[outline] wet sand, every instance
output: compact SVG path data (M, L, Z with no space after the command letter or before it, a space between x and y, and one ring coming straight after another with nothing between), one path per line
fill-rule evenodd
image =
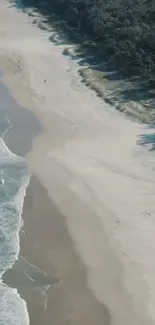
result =
M27 193L24 206L23 214L25 223L25 227L28 232L28 236L22 236L21 247L21 254L32 262L48 273L48 275L60 278L60 284L51 287L48 292L47 310L43 312L44 305L41 310L39 305L35 305L35 313L31 305L28 304L32 324L38 324L39 319L40 320L39 324L83 324L94 324L98 325L103 324L110 324L110 316L108 310L101 304L96 301L87 285L87 274L86 269L75 250L74 245L69 234L66 226L64 222L64 217L48 197L46 191L36 177L32 177Z
M0 110L1 118L6 119L6 117L10 119L11 124L11 128L9 128L9 132L5 133L5 142L9 149L17 155L24 157L31 150L33 138L35 138L41 131L41 126L35 115L31 112L30 112L25 108L20 106L13 97L10 92L8 88L0 81L0 99L1 101L0 106ZM2 77L2 72L1 75Z
M35 176L32 175L25 197L22 217L24 221L24 226L25 232L22 231L20 235L20 243L21 247L19 261L16 262L12 270L7 271L3 278L5 283L13 287L17 288L20 295L27 303L30 320L31 325L51 324L55 325L59 324L92 325L110 324L110 315L107 308L96 300L89 288L87 284L87 270L76 251L65 222L65 217L49 198L46 190ZM1 116L9 118L13 126L6 135L4 139L11 151L18 155L25 157L31 148L33 139L41 130L40 124L32 113L17 104L6 87L1 82L0 87L0 95L1 99L0 112ZM39 268L34 270L31 266L28 270L28 265L27 261ZM47 274L47 276L39 273L40 269ZM22 258L27 259L24 266ZM33 277L33 282L29 279Z
M155 301L154 259L155 243L154 237L155 221L155 188L154 157L149 148L152 144L152 129L126 119L111 106L102 101L89 89L82 84L78 74L78 67L62 55L65 45L55 46L50 40L53 32L43 31L31 23L34 18L9 6L5 0L0 1L0 65L4 73L2 80L8 87L20 106L21 113L13 111L10 105L11 116L16 127L9 130L5 137L8 147L17 154L26 155L30 172L33 174L24 204L24 218L26 231L22 234L21 241L22 251L29 262L21 258L13 271L8 274L8 280L12 279L28 302L32 321L35 325L35 316L44 323L40 315L55 319L55 324L92 324L112 323L114 325L155 325L154 305ZM148 145L142 147L137 142L145 135L149 138ZM25 113L22 108L24 106L29 110L30 114ZM52 302L55 307L51 316ZM41 270L28 263L40 266ZM39 222L32 222L38 218Z

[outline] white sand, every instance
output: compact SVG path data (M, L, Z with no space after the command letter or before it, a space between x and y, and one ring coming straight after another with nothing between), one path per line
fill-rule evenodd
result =
M88 282L96 298L107 306L112 316L112 324L116 325L147 324L155 324L155 178L155 155L153 151L148 151L149 146L143 147L137 143L141 134L153 132L153 130L128 120L103 101L97 98L94 93L80 83L80 79L77 75L77 66L62 55L65 45L55 46L47 40L52 33L42 31L30 23L34 18L28 16L12 7L8 8L8 3L3 0L0 0L0 65L5 72L3 79L10 88L15 98L21 103L34 111L40 120L44 132L34 141L33 149L29 155L28 159L31 171L36 174L42 183L48 190L50 196L60 209L65 213L69 231L75 243L77 249L88 269Z

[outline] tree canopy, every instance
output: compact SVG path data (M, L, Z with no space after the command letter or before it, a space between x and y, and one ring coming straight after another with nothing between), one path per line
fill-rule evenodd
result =
M66 20L68 24L76 29L81 33L86 34L94 41L101 55L105 59L116 69L130 76L140 76L149 83L152 88L155 84L155 4L155 0L22 0L22 2L31 2L31 4L38 7L42 10L46 10L48 13L53 12L61 16Z

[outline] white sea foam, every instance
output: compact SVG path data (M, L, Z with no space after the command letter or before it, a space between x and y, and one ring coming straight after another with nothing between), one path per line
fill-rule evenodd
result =
M23 158L18 156L9 150L9 149L6 145L3 139L0 136L0 163L6 160L9 162L9 159L18 161L23 161L24 163L24 159Z
M28 325L29 323L29 318L25 301L20 297L16 289L13 289L8 287L1 284L0 287L0 324L3 325Z
M1 173L0 196L0 269L0 276L7 270L11 268L18 257L20 248L19 243L19 233L21 226L21 217L25 193L29 182L30 176L27 169L26 163L23 158L17 156L11 152L5 144L4 140L0 137L0 163ZM26 325L29 323L29 319L26 304L24 300L20 298L17 290L7 287L1 281L0 290L0 324L5 325Z
M24 14L19 14L15 8L6 8L6 2L1 0L0 7L1 46L10 58L10 70L15 71L13 64L17 62L15 54L20 58L20 62L23 68L22 75L25 82L33 92L35 101L40 109L38 116L47 130L49 137L41 138L32 154L33 168L43 185L47 188L52 199L67 217L69 230L78 251L88 269L88 282L97 299L108 307L112 317L112 324L119 325L136 324L155 324L155 293L154 262L155 242L154 238L155 220L154 189L155 175L153 170L155 159L142 147L138 147L137 142L141 135L146 133L146 128L126 119L113 108L96 97L93 92L81 85L81 79L77 78L78 70L62 55L63 45L54 47L48 40L49 34L28 23L32 19ZM12 91L21 99L19 89L23 90L17 76L16 84L12 83ZM48 157L42 153L51 152ZM132 299L128 301L127 291ZM53 133L50 139L51 129ZM43 82L46 77L47 83ZM56 120L56 124L51 117Z

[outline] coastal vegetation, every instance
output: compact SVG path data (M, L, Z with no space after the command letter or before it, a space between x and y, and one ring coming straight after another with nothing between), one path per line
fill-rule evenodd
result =
M127 76L136 76L141 78L149 87L154 88L155 86L155 22L155 0L21 0L24 5L26 4L37 8L43 13L50 15L50 13L55 13L65 20L70 27L80 34L87 35L95 45L97 48L101 58L110 64L112 68Z

